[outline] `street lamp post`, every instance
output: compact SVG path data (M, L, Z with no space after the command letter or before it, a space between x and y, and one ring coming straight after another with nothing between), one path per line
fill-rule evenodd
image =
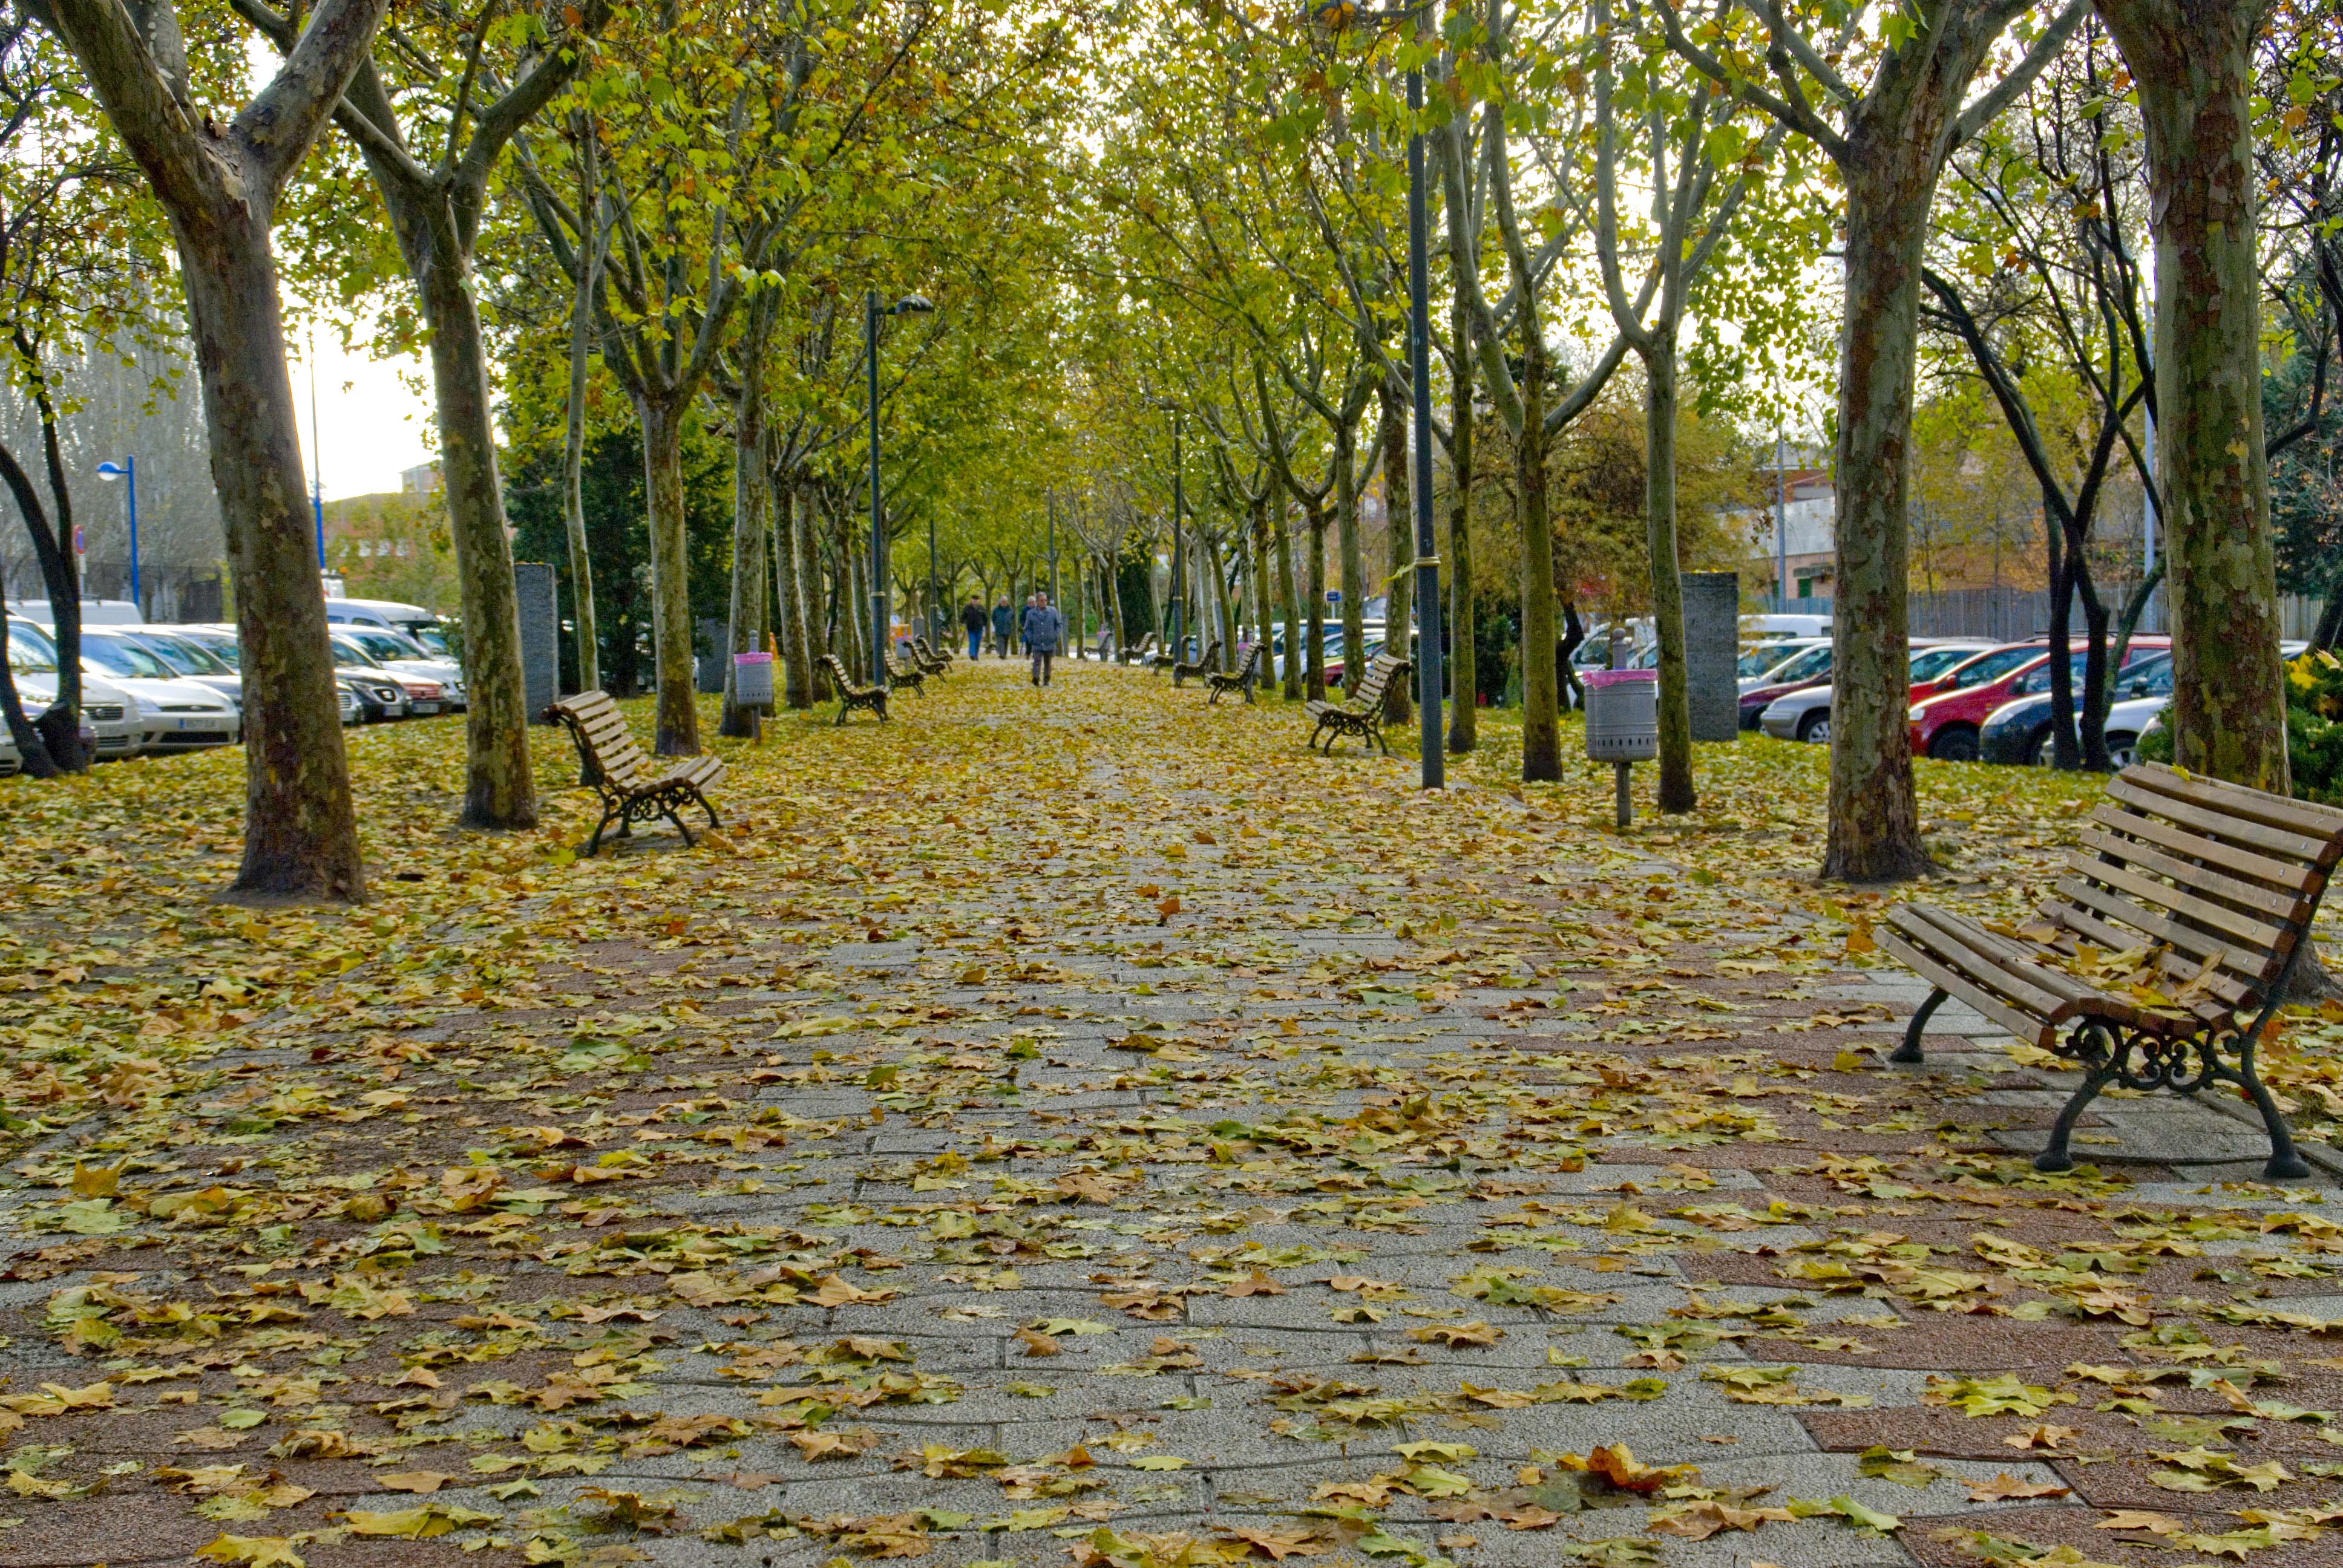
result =
M870 458L870 496L871 597L871 684L882 688L888 686L887 642L890 593L887 578L887 555L881 512L878 331L880 317L930 312L933 305L919 295L908 295L891 306L881 308L875 287L868 292L866 302L866 347Z
M126 456L121 464L106 461L101 462L96 470L101 479L109 482L118 478L126 481L126 492L129 546L130 598L144 614L141 587L135 456Z
M1411 495L1416 534L1414 606L1418 629L1417 668L1422 788L1443 788L1443 709L1445 683L1436 533L1433 516L1428 289L1428 214L1425 148L1423 131L1423 87L1421 65L1411 65L1407 74L1407 98L1411 117L1408 148L1409 289L1410 293L1409 367L1413 432ZM1417 39L1427 42L1433 33L1430 12L1421 4L1379 12L1361 12L1343 0L1327 0L1312 13L1332 31L1360 19L1417 23Z

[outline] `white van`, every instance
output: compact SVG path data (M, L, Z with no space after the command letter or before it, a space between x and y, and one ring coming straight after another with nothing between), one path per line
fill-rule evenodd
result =
M137 626L145 624L143 616L134 601L84 598L80 603L81 622L85 626ZM45 597L6 600L6 612L11 616L47 628L54 628L55 618L50 601Z
M401 633L417 642L429 656L443 659L449 657L449 647L440 617L422 607L391 601L337 598L327 599L327 618L330 625L376 628Z

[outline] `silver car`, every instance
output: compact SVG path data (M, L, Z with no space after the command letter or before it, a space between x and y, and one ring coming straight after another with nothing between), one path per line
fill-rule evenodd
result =
M131 695L102 678L85 674L82 683L82 726L96 759L116 759L138 754L143 732ZM45 630L31 622L12 618L8 623L10 663L22 702L29 716L56 701L57 668L55 646Z
M1775 699L1759 715L1758 730L1773 738L1822 744L1829 743L1832 686L1826 683L1797 689ZM1933 680L1976 654L2001 645L1996 643L1961 639L1913 647L1907 680L1914 685Z
M109 678L129 694L141 728L141 753L164 754L233 744L241 739L242 721L236 701L201 681L181 678L166 660L118 628L85 628L82 640L84 671Z

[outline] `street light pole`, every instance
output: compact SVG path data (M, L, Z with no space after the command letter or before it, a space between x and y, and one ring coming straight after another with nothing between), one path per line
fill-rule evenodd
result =
M1184 427L1184 410L1174 407L1173 475L1174 489L1172 516L1173 550L1169 616L1171 637L1168 647L1175 662L1185 658L1181 640L1184 623L1184 534L1182 528L1184 504L1182 442Z
M870 460L869 496L871 561L871 683L883 689L889 685L887 657L890 591L887 578L888 556L881 514L878 333L880 316L931 312L933 306L919 295L909 295L881 310L875 287L868 291L866 300L866 351Z
M96 471L101 479L110 482L116 478L126 479L127 487L127 513L129 541L129 571L131 601L145 614L141 587L135 456L126 456L121 466L109 461L99 463Z
M1428 294L1428 221L1424 136L1420 124L1423 105L1423 72L1419 65L1411 66L1406 82L1412 128L1408 143L1409 203L1410 367L1413 447L1412 499L1415 518L1416 546L1414 607L1419 628L1417 659L1422 789L1444 788L1443 709L1445 684L1437 542L1433 516ZM1429 13L1417 12L1419 39L1428 31Z

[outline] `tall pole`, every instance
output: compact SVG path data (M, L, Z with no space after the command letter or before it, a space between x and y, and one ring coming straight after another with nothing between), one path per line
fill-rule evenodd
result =
M313 507L313 521L319 569L322 573L327 568L326 537L322 517L321 436L319 430L314 337L311 332L307 340L312 410L312 447L311 481Z
M871 684L884 689L889 683L886 653L889 595L885 578L886 562L881 518L877 337L880 312L875 287L868 292L866 306L866 348L870 458L869 498L870 535L871 613Z
M1181 643L1183 624L1184 542L1182 521L1184 508L1182 442L1184 410L1174 408L1174 491L1172 514L1173 550L1170 602L1168 608L1171 636L1167 647L1173 660L1183 658Z
M126 485L129 540L130 588L132 604L138 606L142 616L145 612L141 591L136 489L135 456L126 456L125 464Z
M1413 449L1412 497L1416 535L1414 610L1419 628L1417 664L1422 787L1427 789L1444 787L1443 721L1445 680L1437 541L1434 527L1428 283L1428 226L1424 140L1421 124L1423 104L1423 74L1419 65L1411 68L1406 81L1412 127L1408 144L1409 198L1410 364ZM1425 38L1432 25L1428 11L1417 12L1418 39Z
M1775 522L1776 526L1777 557L1776 610L1785 610L1788 596L1788 583L1786 565L1785 439L1777 430Z
M929 552L929 574L927 613L929 635L931 642L940 641L941 620L939 598L940 590L937 568L936 521L930 507L928 534Z
M1060 575L1055 534L1055 497L1053 488L1045 491L1048 522L1048 554L1051 604L1061 608ZM1076 627L1075 631L1076 641L1080 641L1082 628Z

